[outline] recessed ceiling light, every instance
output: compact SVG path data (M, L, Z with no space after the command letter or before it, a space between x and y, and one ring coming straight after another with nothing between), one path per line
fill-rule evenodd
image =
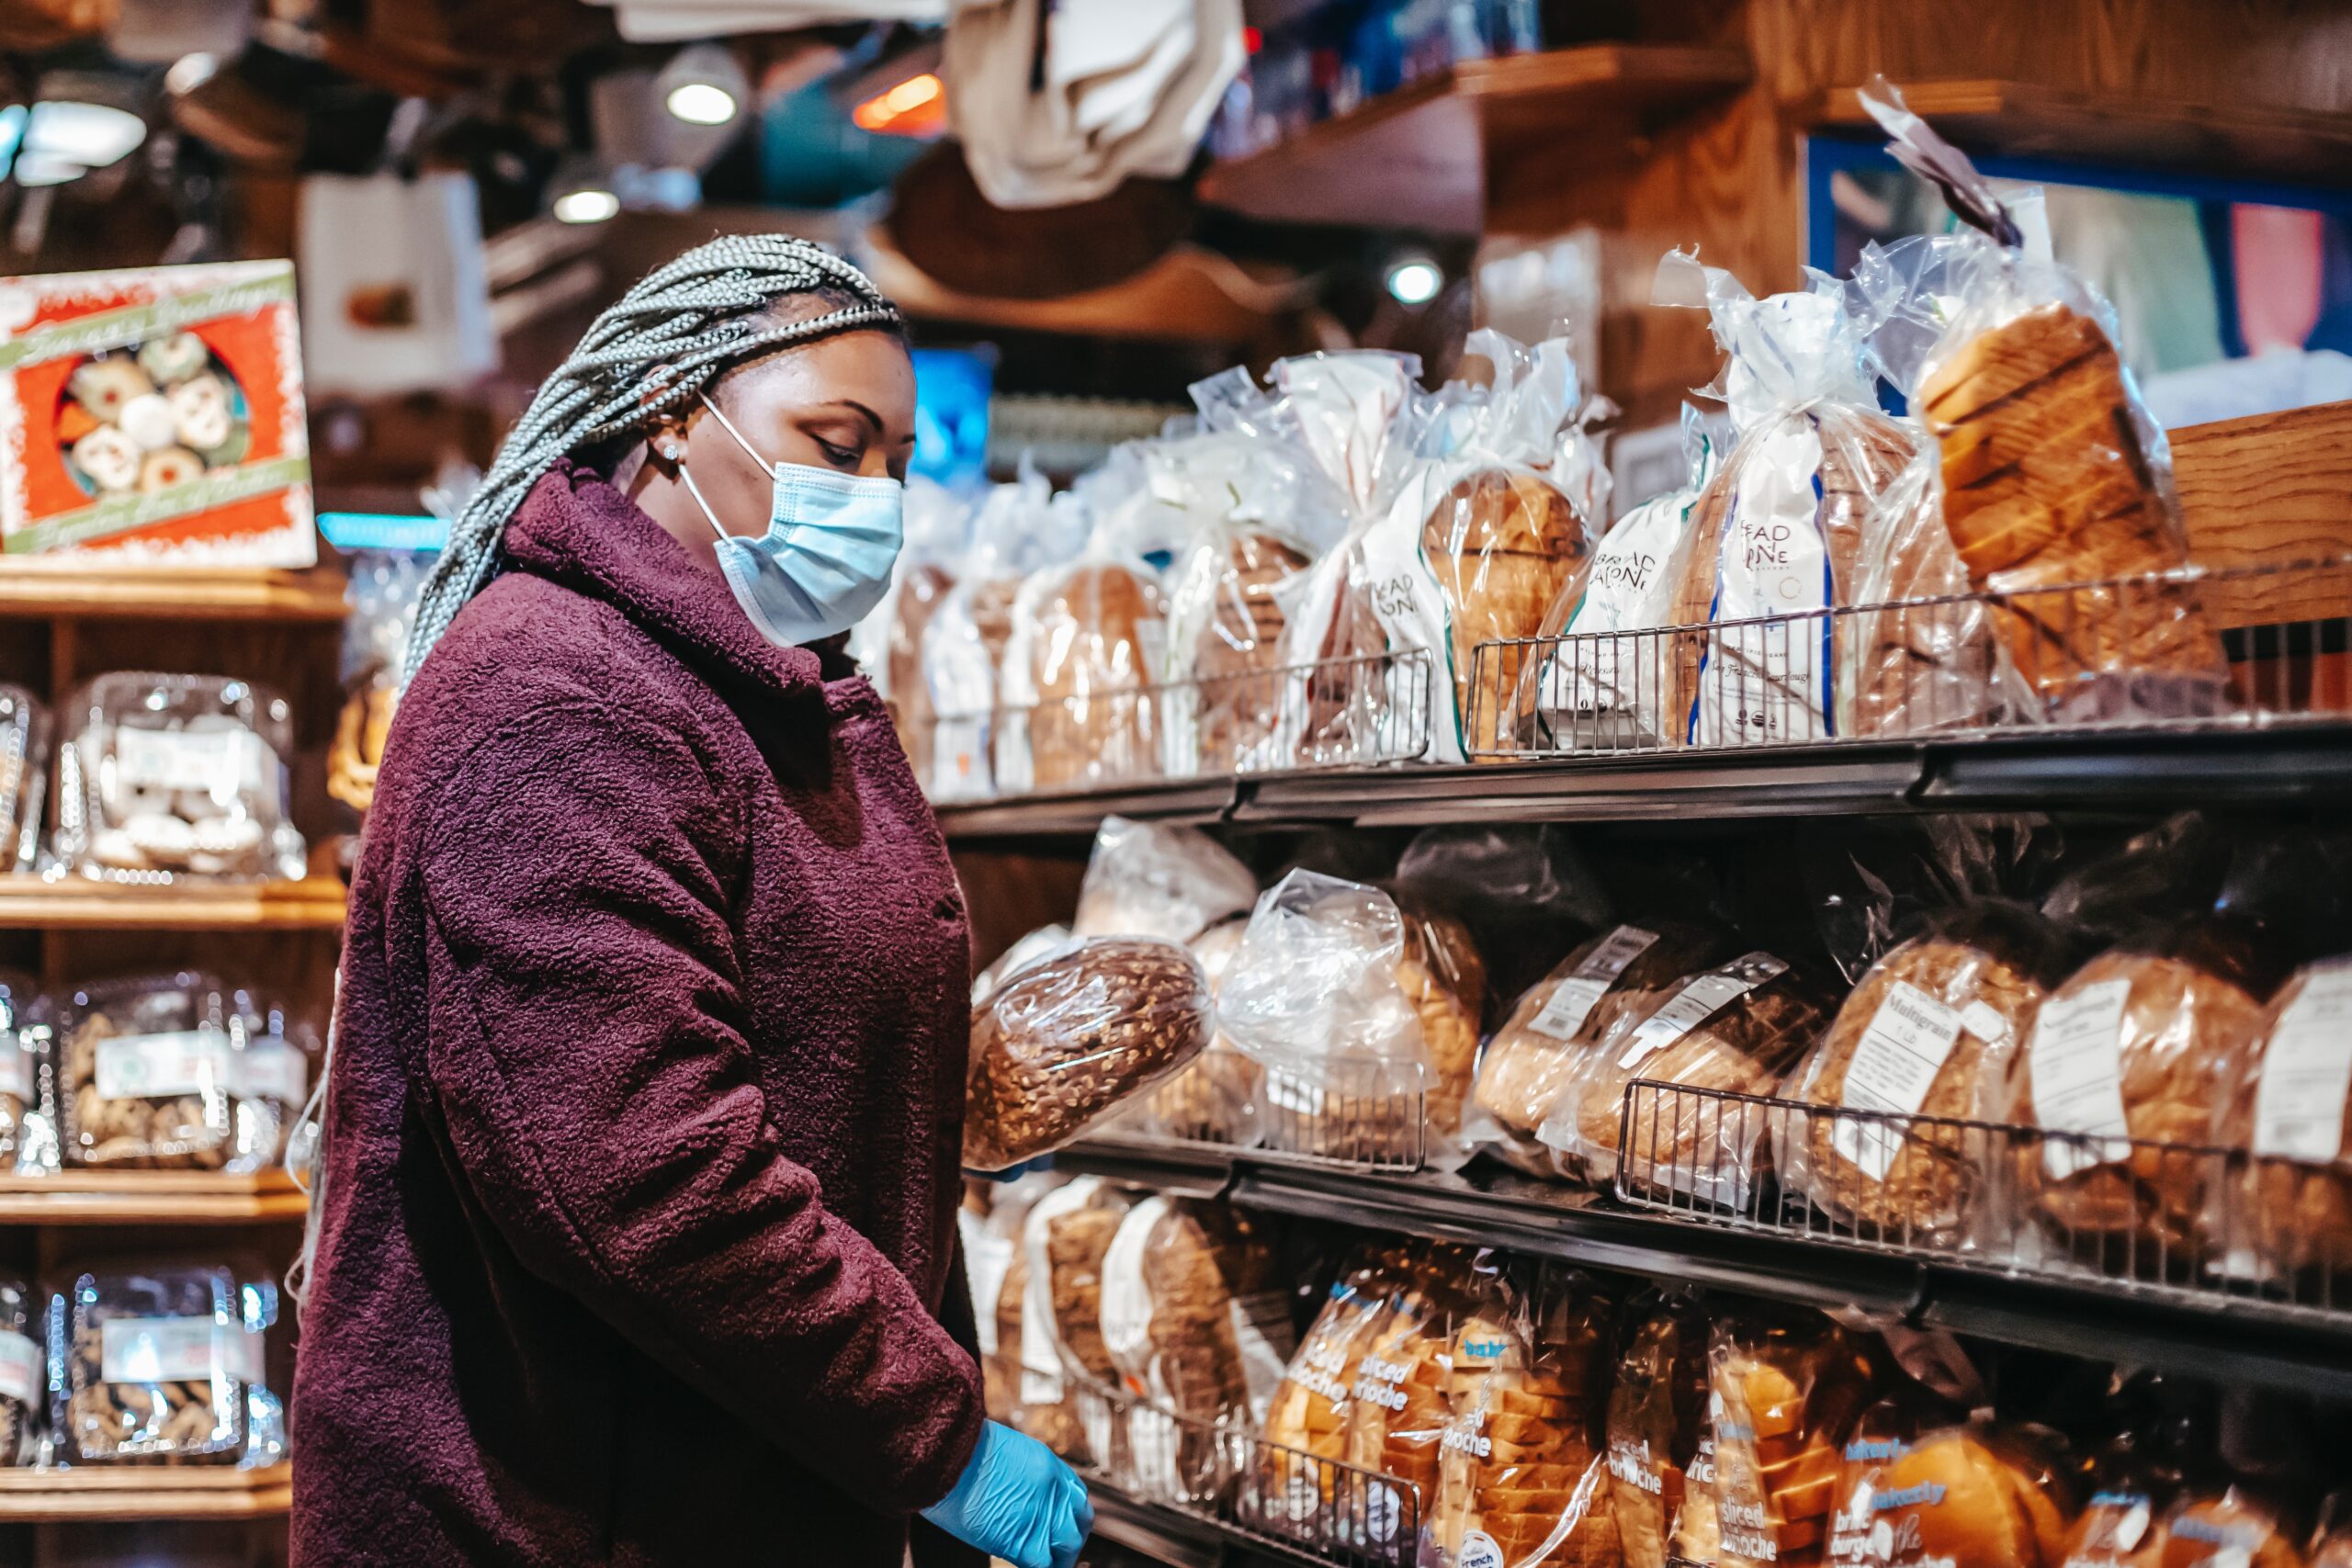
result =
M1388 291L1400 302L1409 306L1424 304L1434 299L1443 287L1444 274L1434 263L1423 258L1415 258L1397 263L1387 271L1385 281Z
M148 130L141 117L110 106L70 100L44 100L34 105L24 139L25 155L49 154L92 169L107 167L127 155L144 141Z
M718 85L706 82L686 82L673 88L667 96L665 107L672 116L689 124L707 126L723 125L732 120L740 110L735 97Z
M608 220L618 213L620 206L617 197L609 190L591 187L571 190L557 197L552 206L552 213L560 221L574 224L591 224Z

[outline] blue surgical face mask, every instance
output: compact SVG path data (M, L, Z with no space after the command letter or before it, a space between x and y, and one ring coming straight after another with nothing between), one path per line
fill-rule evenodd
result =
M756 537L728 533L679 458L678 470L717 535L717 558L734 597L763 638L783 649L820 641L848 630L875 608L885 596L903 538L903 487L898 479L856 478L812 467L766 461L757 452L707 396L703 404L753 461L773 473L772 513L764 533Z

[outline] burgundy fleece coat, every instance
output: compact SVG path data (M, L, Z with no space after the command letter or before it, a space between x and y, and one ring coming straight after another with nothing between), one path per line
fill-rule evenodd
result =
M902 1567L911 1512L942 1497L963 1469L983 1417L955 1244L968 961L965 916L943 841L873 688L846 665L764 643L716 577L602 479L566 464L539 482L505 534L506 571L460 614L399 707L353 888L326 1120L324 1219L294 1385L296 1564ZM919 1562L978 1561L921 1526Z

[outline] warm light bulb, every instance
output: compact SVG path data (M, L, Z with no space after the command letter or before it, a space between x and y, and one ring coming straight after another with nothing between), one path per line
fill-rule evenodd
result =
M1425 304L1436 297L1443 286L1443 274L1435 264L1423 258L1400 263L1390 269L1385 279L1387 289L1399 302L1411 306Z
M935 73L923 73L899 84L855 107L852 120L861 130L875 131L914 128L899 126L901 121L916 117L926 122L926 130L941 118L937 106L944 97L944 84Z
M735 96L715 84L699 81L689 81L679 85L669 93L666 101L667 111L677 119L694 125L714 127L729 123L740 110Z
M616 216L621 209L618 198L612 191L597 188L584 188L568 192L557 198L552 205L553 215L560 221L574 224L587 224L605 221Z

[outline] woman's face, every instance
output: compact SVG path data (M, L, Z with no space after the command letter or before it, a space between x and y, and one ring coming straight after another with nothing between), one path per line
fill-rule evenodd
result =
M914 446L915 390L910 355L897 337L862 330L788 348L721 377L710 394L761 460L831 470L855 477L904 479ZM730 533L757 536L766 528L773 493L772 476L697 401L684 426L682 457L713 511Z

